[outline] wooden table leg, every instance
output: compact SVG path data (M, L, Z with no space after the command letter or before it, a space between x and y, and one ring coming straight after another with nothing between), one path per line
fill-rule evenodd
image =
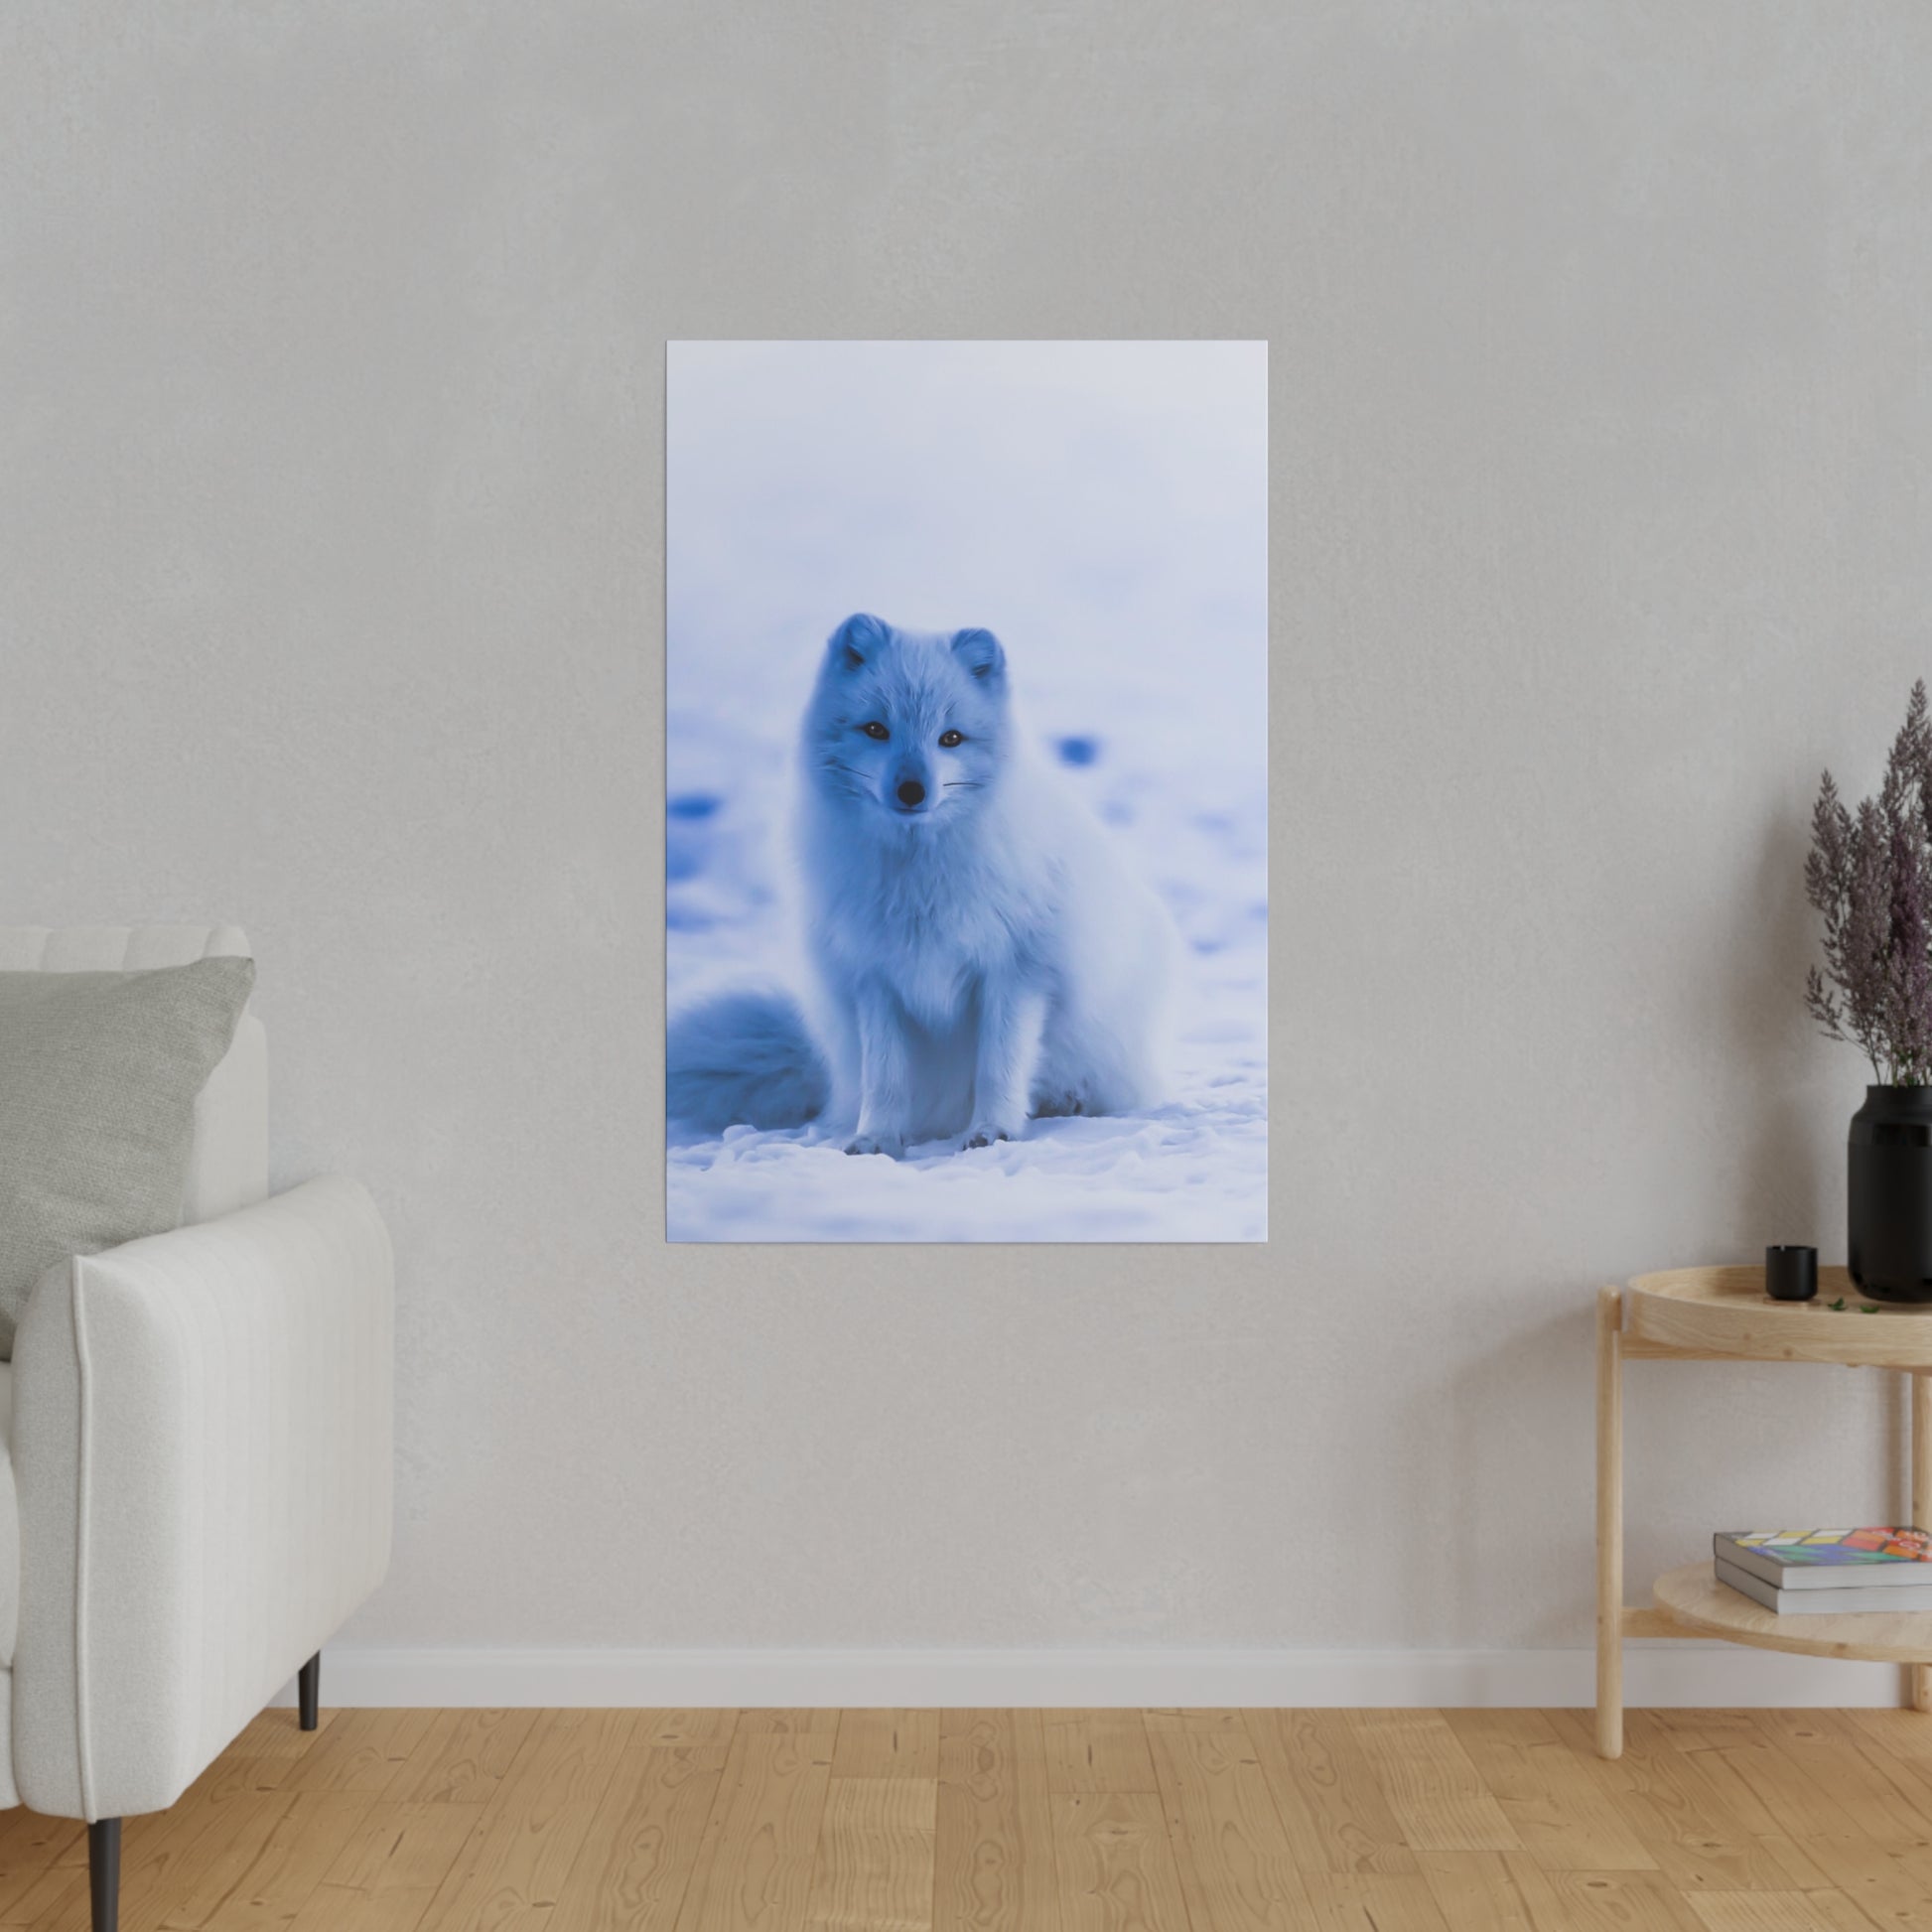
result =
M1609 1286L1599 1290L1596 1322L1596 1731L1598 1753L1607 1760L1620 1757L1622 1749L1622 1631L1623 1572L1620 1290Z
M1908 1374L1911 1416L1912 1521L1915 1526L1925 1527L1932 1522L1932 1373L1914 1372ZM1932 1712L1932 1666L1914 1665L1909 1667L1910 1701L1912 1708L1923 1713Z

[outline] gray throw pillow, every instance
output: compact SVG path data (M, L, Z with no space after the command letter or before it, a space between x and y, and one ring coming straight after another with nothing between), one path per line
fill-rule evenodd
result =
M219 956L173 968L128 972L0 972L0 1357L11 1358L15 1329L36 1280L51 1264L178 1226L192 1148L195 1100L229 1045L255 980L252 959Z

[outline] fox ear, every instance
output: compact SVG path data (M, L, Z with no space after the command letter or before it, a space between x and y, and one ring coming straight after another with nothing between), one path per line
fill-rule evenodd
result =
M828 656L845 669L860 669L890 638L890 630L883 621L862 612L849 617L834 632L828 642Z
M998 683L1004 676L1006 661L1005 652L998 638L988 629L976 627L959 630L952 639L952 647L961 662L976 679L992 683Z

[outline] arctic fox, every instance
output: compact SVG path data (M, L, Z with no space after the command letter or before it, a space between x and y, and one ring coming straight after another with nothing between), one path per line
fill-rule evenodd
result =
M712 1131L739 1121L776 1128L812 1120L850 1153L898 1156L913 1143L952 1140L969 1149L1021 1136L1030 1116L1122 1113L1165 1097L1166 1013L1176 941L1164 908L1014 722L1005 649L986 628L917 634L857 614L831 635L803 720L796 837L812 987L810 1027L785 997L741 992L675 1017L667 1044L669 1113Z

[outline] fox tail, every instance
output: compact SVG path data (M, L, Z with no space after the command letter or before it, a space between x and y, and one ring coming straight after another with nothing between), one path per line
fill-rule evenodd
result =
M796 1001L789 994L770 990L735 992L707 998L672 1016L666 1033L666 1114L673 1120L712 1134L739 1123L771 1130L801 1126L823 1111L829 1095L829 1074Z

